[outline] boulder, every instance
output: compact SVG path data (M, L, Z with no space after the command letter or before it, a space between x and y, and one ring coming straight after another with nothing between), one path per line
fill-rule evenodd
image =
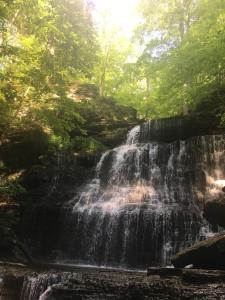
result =
M19 130L12 133L7 138L7 140L3 142L0 146L0 157L4 164L8 169L13 170L24 169L34 164L40 163L40 157L45 155L48 151L49 147L49 136L40 128L32 128L28 130Z
M193 264L194 268L211 269L225 270L225 233L207 239L185 250L180 252L174 257L172 261L173 265L177 268L182 268L188 265Z
M223 198L212 200L214 201L207 201L204 207L204 216L211 224L220 226L225 227L225 199L223 196Z

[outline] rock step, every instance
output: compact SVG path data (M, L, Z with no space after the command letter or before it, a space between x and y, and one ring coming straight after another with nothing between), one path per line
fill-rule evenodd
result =
M217 270L192 269L170 268L159 268L156 267L152 268L148 268L147 272L147 276L159 276L160 278L175 277L179 277L184 281L190 283L200 284L211 282L209 283L218 282L225 282L225 271Z
M186 249L180 252L173 258L172 262L175 268L183 268L188 265L193 265L195 269L204 269L221 270L225 270L225 233L223 233L218 235L211 237L198 243L193 246Z
M36 265L34 269L31 266L27 267L23 265L9 264L2 263L0 266L0 279L2 279L3 286L0 285L0 296L1 300L18 300L19 291L16 296L11 292L16 291L17 287L21 289L24 277L27 283L26 296L23 300L38 300L43 293L43 283L46 288L45 293L49 292L46 299L63 300L73 299L86 300L111 300L115 299L122 300L189 300L187 299L199 300L208 299L206 300L225 299L225 271L220 271L167 268L149 268L148 271L149 276L146 276L146 272L116 271L104 270L89 268L79 268L65 273L65 269L55 270L51 264L45 267L42 265L39 271ZM54 284L54 279L61 278L57 284ZM38 291L33 298L34 288ZM64 268L61 264L60 268ZM30 294L32 298L28 298Z
M182 276L182 269L176 268L167 268L151 267L147 269L147 276L152 276L157 275L161 277L169 277L178 276Z

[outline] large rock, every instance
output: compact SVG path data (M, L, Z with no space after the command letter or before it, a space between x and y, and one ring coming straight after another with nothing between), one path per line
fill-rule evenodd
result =
M221 234L198 243L195 245L185 250L180 252L176 255L172 261L174 266L178 268L182 268L188 265L192 264L195 268L210 269L225 269L225 233Z
M216 200L206 202L204 209L204 216L211 224L215 225L219 225L223 227L225 227L225 198L222 198L218 199L214 199Z
M7 140L3 142L0 146L0 158L3 162L6 167L11 170L24 169L34 164L40 163L40 157L46 154L49 148L49 137L42 129L38 128L32 128L28 130L15 131L7 137Z

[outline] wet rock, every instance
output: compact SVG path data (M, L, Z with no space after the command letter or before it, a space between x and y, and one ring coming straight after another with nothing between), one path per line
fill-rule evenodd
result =
M53 250L57 248L58 236L60 232L60 228L61 224L60 219L60 213L61 209L60 205L56 204L37 205L33 207L29 207L24 213L23 220L20 225L20 234L24 239L33 256L39 260L51 260L55 254Z
M39 128L33 128L29 130L23 130L15 132L9 136L7 140L0 147L0 155L2 160L6 166L10 169L22 169L30 166L33 164L37 164L40 160L40 156L44 155L47 153L49 146L49 138L47 134L43 132L43 130Z
M204 217L212 224L219 225L223 227L225 227L225 199L223 196L223 198L212 200L214 201L210 201L206 202L204 209Z
M225 273L224 271L214 270L209 270L183 269L182 274L182 279L186 282L197 284L205 283L220 282L220 281L225 282Z
M212 269L225 269L225 234L221 234L216 236L215 236L198 243L195 245L185 250L180 252L176 255L172 261L174 266L178 268L181 268L191 264L193 264L195 268Z
M205 299L210 300L221 299L225 299L225 272L220 271L198 270L179 270L182 275L170 277L171 273L164 277L146 276L146 272L124 271L116 269L82 268L73 266L68 267L56 265L55 270L53 265L44 267L44 265L31 268L29 267L10 265L2 265L0 262L0 278L6 277L5 280L11 288L11 292L16 291L16 286L20 288L17 291L20 296L20 300L37 300L41 299L48 300L65 300L74 299L91 300L96 299L100 300L111 299L123 300L128 299L139 300L170 300ZM164 273L166 268L151 268L152 272L155 271ZM11 300L18 299L11 297L0 299L7 300ZM0 283L0 296L3 291ZM19 283L18 278L22 278L22 282ZM17 282L15 287L12 285Z
M205 189L209 189L203 172L199 172L200 168L206 170L209 174L213 174L216 165L224 160L224 136L209 136L193 138L186 141L176 141L170 144L158 143L137 143L142 141L142 133L148 137L148 122L143 125L146 131L138 125L129 132L126 144L109 151L102 156L92 180L81 189L79 204L75 205L76 201L71 200L71 206L66 213L62 215L64 222L64 228L58 236L62 238L59 243L61 254L60 259L83 262L96 265L118 266L122 264L128 267L144 268L148 266L167 265L171 260L171 256L179 250L189 246L202 239L203 231L207 232L208 228L202 216L202 208L199 204ZM201 173L201 185L198 178ZM221 165L221 175L224 170Z
M147 276L155 276L154 278L157 278L156 275L159 278L167 278L178 277L182 279L185 282L196 284L208 283L219 282L225 282L225 271L217 270L192 269L186 268L180 269L182 268L167 268L156 267L152 268L148 268L147 272Z
M96 136L99 141L103 144L110 148L112 148L116 146L116 145L120 145L124 140L126 136L127 132L127 128L117 128L117 129L105 131L103 131L99 134Z
M205 116L191 115L184 117L178 117L164 118L147 122L141 125L141 130L140 141L143 142L151 141L166 142L170 142L178 140L182 140L190 138L190 137L199 136L215 133L216 130L219 133L217 121L215 117L212 117L210 120L203 117Z
M46 167L39 165L35 165L30 168L23 173L23 184L28 190L31 189L37 188L39 187L48 181L48 175L46 169Z
M147 273L148 276L157 275L159 275L161 277L180 276L182 275L182 269L176 268L165 268L151 267L153 268L148 268Z
M23 276L7 275L9 274L7 274L3 276L0 272L0 299L3 300L18 300L18 295L20 295L20 293L23 281Z

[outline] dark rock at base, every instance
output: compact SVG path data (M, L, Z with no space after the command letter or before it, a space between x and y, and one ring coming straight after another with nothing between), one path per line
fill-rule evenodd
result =
M5 297L0 298L3 300L19 300L13 296L17 290L17 296L21 295L20 300L25 300L29 299L36 300L40 299L40 296L47 300L65 300L74 299L91 300L95 299L102 300L109 299L126 300L130 299L137 300L172 300L205 299L210 300L221 299L225 299L225 272L220 271L198 270L178 270L183 273L179 276L170 276L171 274L163 278L158 276L146 276L146 272L125 271L113 269L85 268L73 267L60 266L56 265L54 270L54 265L44 266L29 267L18 265L0 264L0 278L5 282L4 286L0 285L0 296L4 293ZM151 268L152 271L160 270L163 274L166 268Z
M21 288L23 283L24 278L23 276L7 275L7 274L1 278L0 279L0 299L3 300L18 300L18 295L20 295Z
M40 260L50 260L55 258L58 239L61 233L62 223L62 208L64 203L74 198L79 188L89 177L95 164L96 157L78 157L67 151L63 151L55 157L50 156L48 161L42 165L35 165L23 172L23 184L27 190L26 199L22 202L21 209L21 218L16 230L18 236L26 245L30 250L33 256ZM5 259L1 255L0 251L0 258Z
M205 270L187 269L183 269L182 272L182 277L183 281L190 283L199 284L205 283L220 282L224 282L225 280L225 271L213 270Z
M204 216L211 224L220 226L225 227L225 198L221 198L219 199L214 199L216 200L206 202L205 206L204 207Z
M217 270L225 269L225 234L221 234L216 236L215 236L198 243L195 245L185 250L180 252L176 255L172 261L173 265L177 268L182 268L188 265L193 264L194 268L211 269L219 269Z
M156 279L158 275L158 278L168 278L177 277L182 278L183 281L189 283L197 284L201 284L217 282L225 282L225 271L217 270L192 269L180 268L167 268L155 267L151 268L148 268L147 272L147 276L155 276Z
M23 173L23 184L26 188L30 189L39 188L41 185L45 184L48 180L47 171L46 173L46 168L43 166L38 165L34 165L28 169Z
M181 276L182 274L182 269L176 268L164 268L150 267L152 268L148 268L147 273L148 276L157 275L161 276L159 277Z
M3 142L0 147L0 156L6 167L11 170L23 169L28 167L34 164L39 164L41 156L46 154L48 150L49 146L49 136L40 128L32 128L29 130L19 130L14 132L6 138L8 140Z
M32 256L39 260L47 260L54 259L55 254L53 250L57 248L58 239L58 235L60 232L61 221L60 220L60 213L61 207L57 204L46 204L45 206L43 204L29 207L24 211L25 217L24 215L19 229L21 232L20 234L26 242L27 249L30 249Z

